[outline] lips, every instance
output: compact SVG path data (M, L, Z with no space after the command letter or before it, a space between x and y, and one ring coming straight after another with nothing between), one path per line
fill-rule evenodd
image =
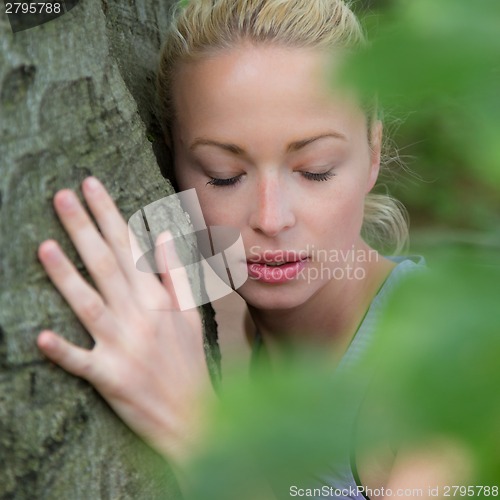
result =
M265 251L260 254L254 255L246 261L250 264L255 263L260 264L273 265L291 263L302 261L307 259L308 257L307 253L303 251L287 251L284 250L280 251Z
M305 252L287 251L267 251L255 256L247 261L249 278L265 283L274 284L284 283L297 278L306 265L308 258Z

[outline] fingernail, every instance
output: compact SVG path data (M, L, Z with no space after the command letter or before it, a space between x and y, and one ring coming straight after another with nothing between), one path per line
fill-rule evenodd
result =
M42 331L39 335L38 340L40 347L47 349L53 349L56 345L56 339L46 331Z
M95 177L92 176L85 179L85 185L88 190L93 193L97 191L100 187L100 183L99 182Z
M163 244L168 242L172 240L172 234L169 230L165 230L158 236L157 243L159 244Z
M40 250L42 251L42 260L46 262L57 263L60 259L60 251L58 246L56 242L51 240L47 240L46 242L42 243Z
M67 209L72 208L76 206L76 197L72 191L66 190L66 191L58 193L58 201L60 206Z

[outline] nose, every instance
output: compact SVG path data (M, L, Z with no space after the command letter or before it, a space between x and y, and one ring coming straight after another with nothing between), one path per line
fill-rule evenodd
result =
M295 216L292 206L292 195L277 174L273 173L262 177L257 181L256 192L249 222L251 228L270 237L274 237L284 230L291 227L295 224Z

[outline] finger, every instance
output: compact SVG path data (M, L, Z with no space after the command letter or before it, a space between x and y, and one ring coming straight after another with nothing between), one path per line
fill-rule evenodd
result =
M157 268L163 285L169 297L169 305L172 310L180 310L180 306L174 284L170 275L168 263L168 254L167 249L168 241L171 240L171 233L166 232L160 234L157 239L155 247L155 259Z
M106 241L115 255L120 267L128 280L134 287L144 290L144 287L158 287L158 282L156 278L149 273L142 272L137 269L133 258L132 245L139 247L138 243L130 238L128 226L108 192L99 180L94 177L89 177L83 182L82 190L88 205Z
M167 231L159 235L156 241L155 248L155 258L162 282L172 299L172 302L177 310L185 310L195 308L197 305L193 295L186 268L178 256L174 241L170 232Z
M121 270L113 253L109 248L75 194L69 190L63 190L58 192L54 198L54 205L64 227L68 233L84 263L102 294L106 302L111 305L114 309L127 307L131 301L130 287Z
M49 359L57 364L71 374L87 379L92 378L92 374L91 351L79 347L69 342L51 331L45 330L40 333L37 339L37 344L39 348Z
M100 296L82 277L71 261L67 258L55 241L47 240L40 245L38 255L41 262L51 280L89 332L95 338L105 335L111 335L116 329L115 323Z

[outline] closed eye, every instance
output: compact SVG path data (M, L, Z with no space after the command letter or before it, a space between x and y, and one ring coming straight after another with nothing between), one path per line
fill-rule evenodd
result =
M223 178L219 178L211 177L209 181L205 185L210 185L218 187L226 187L233 186L240 182L243 174L240 174L240 175L225 179Z
M234 186L241 181L243 174L242 174L229 178L219 178L211 177L209 181L205 185L211 185L217 187L229 187ZM301 172L301 175L308 180L320 182L328 180L336 175L333 171L333 169L328 170L330 171L320 173L306 172Z
M302 176L309 180L316 181L324 181L328 180L336 175L333 171L333 169L328 170L330 171L319 173L305 172L301 172Z

